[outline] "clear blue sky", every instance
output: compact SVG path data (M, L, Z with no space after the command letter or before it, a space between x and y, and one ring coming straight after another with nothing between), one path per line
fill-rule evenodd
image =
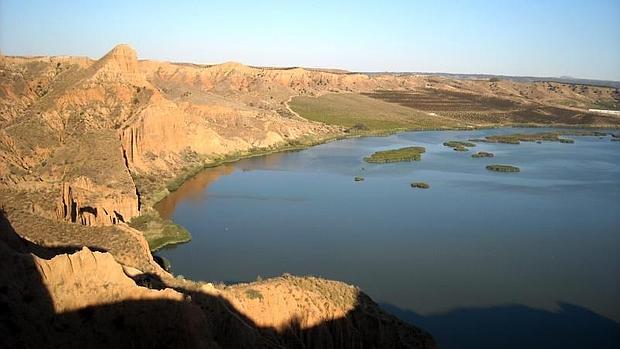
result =
M203 63L215 63L233 60L252 65L329 67L360 71L414 71L546 76L571 76L589 78L620 80L620 0L564 1L557 0L419 1L198 1L56 1L0 0L0 52L9 55L80 55L98 58L118 43L128 43L136 49L140 58Z

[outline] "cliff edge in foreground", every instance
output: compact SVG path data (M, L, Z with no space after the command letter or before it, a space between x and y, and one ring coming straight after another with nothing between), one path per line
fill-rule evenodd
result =
M2 214L0 245L0 336L3 346L14 348L69 347L109 348L114 347L237 348L436 348L430 335L387 314L357 288L338 282L312 278L285 276L256 283L217 288L212 285L176 279L154 265L150 273L119 264L110 253L93 251L86 247L76 248L76 252L56 254L54 249L44 248L19 237Z

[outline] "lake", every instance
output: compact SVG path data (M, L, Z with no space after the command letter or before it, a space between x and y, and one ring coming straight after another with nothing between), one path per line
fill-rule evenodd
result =
M233 282L246 281L289 273L300 275L309 274L356 284L387 310L433 333L442 348L489 347L575 347L582 344L592 348L619 345L620 329L620 142L611 142L609 137L573 137L575 144L523 142L519 145L480 143L468 152L457 152L441 144L448 140L465 140L495 134L542 132L549 129L509 129L462 131L410 132L384 137L372 137L341 140L303 150L248 159L203 171L158 205L161 214L188 228L193 238L190 243L167 248L157 253L171 260L174 272L198 280ZM367 164L362 159L375 151L408 146L425 146L421 161L385 164ZM499 173L486 170L485 166L494 163L519 166L521 173ZM470 158L477 150L495 153L495 158ZM412 189L410 183L416 181L428 182L430 189ZM355 183L354 176L363 176L366 180Z

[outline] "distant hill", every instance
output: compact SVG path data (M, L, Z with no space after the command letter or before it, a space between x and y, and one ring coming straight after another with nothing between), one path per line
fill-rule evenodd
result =
M481 80L487 80L493 78L518 82L551 82L571 84L589 85L603 87L620 88L620 81L606 80L588 79L576 78L568 76L556 77L544 77L522 76L497 75L489 74L465 74L451 73L429 72L367 72L364 74L375 75L410 75L433 76L439 76L454 79Z

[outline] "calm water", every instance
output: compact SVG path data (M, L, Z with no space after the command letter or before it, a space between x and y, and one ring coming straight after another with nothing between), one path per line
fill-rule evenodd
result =
M506 328L519 327L520 347L531 329L533 340L578 326L582 332L591 327L595 337L603 336L618 346L620 302L620 143L596 137L573 137L575 144L550 142L515 145L481 143L464 154L441 145L446 140L465 140L492 134L542 131L538 129L499 129L493 130L405 133L392 136L342 140L299 152L270 155L206 170L160 204L160 211L191 231L193 241L159 252L172 261L174 272L195 279L235 282L290 273L315 275L356 284L391 312L430 330L444 347L479 347L511 344ZM420 162L372 165L361 160L374 151L412 145L423 145L427 150ZM520 166L522 173L493 173L484 168L492 162ZM471 159L473 151L495 152L495 158ZM420 180L431 184L430 190L411 189L409 183ZM365 182L353 182L353 176L365 176ZM546 347L559 345L549 341Z

